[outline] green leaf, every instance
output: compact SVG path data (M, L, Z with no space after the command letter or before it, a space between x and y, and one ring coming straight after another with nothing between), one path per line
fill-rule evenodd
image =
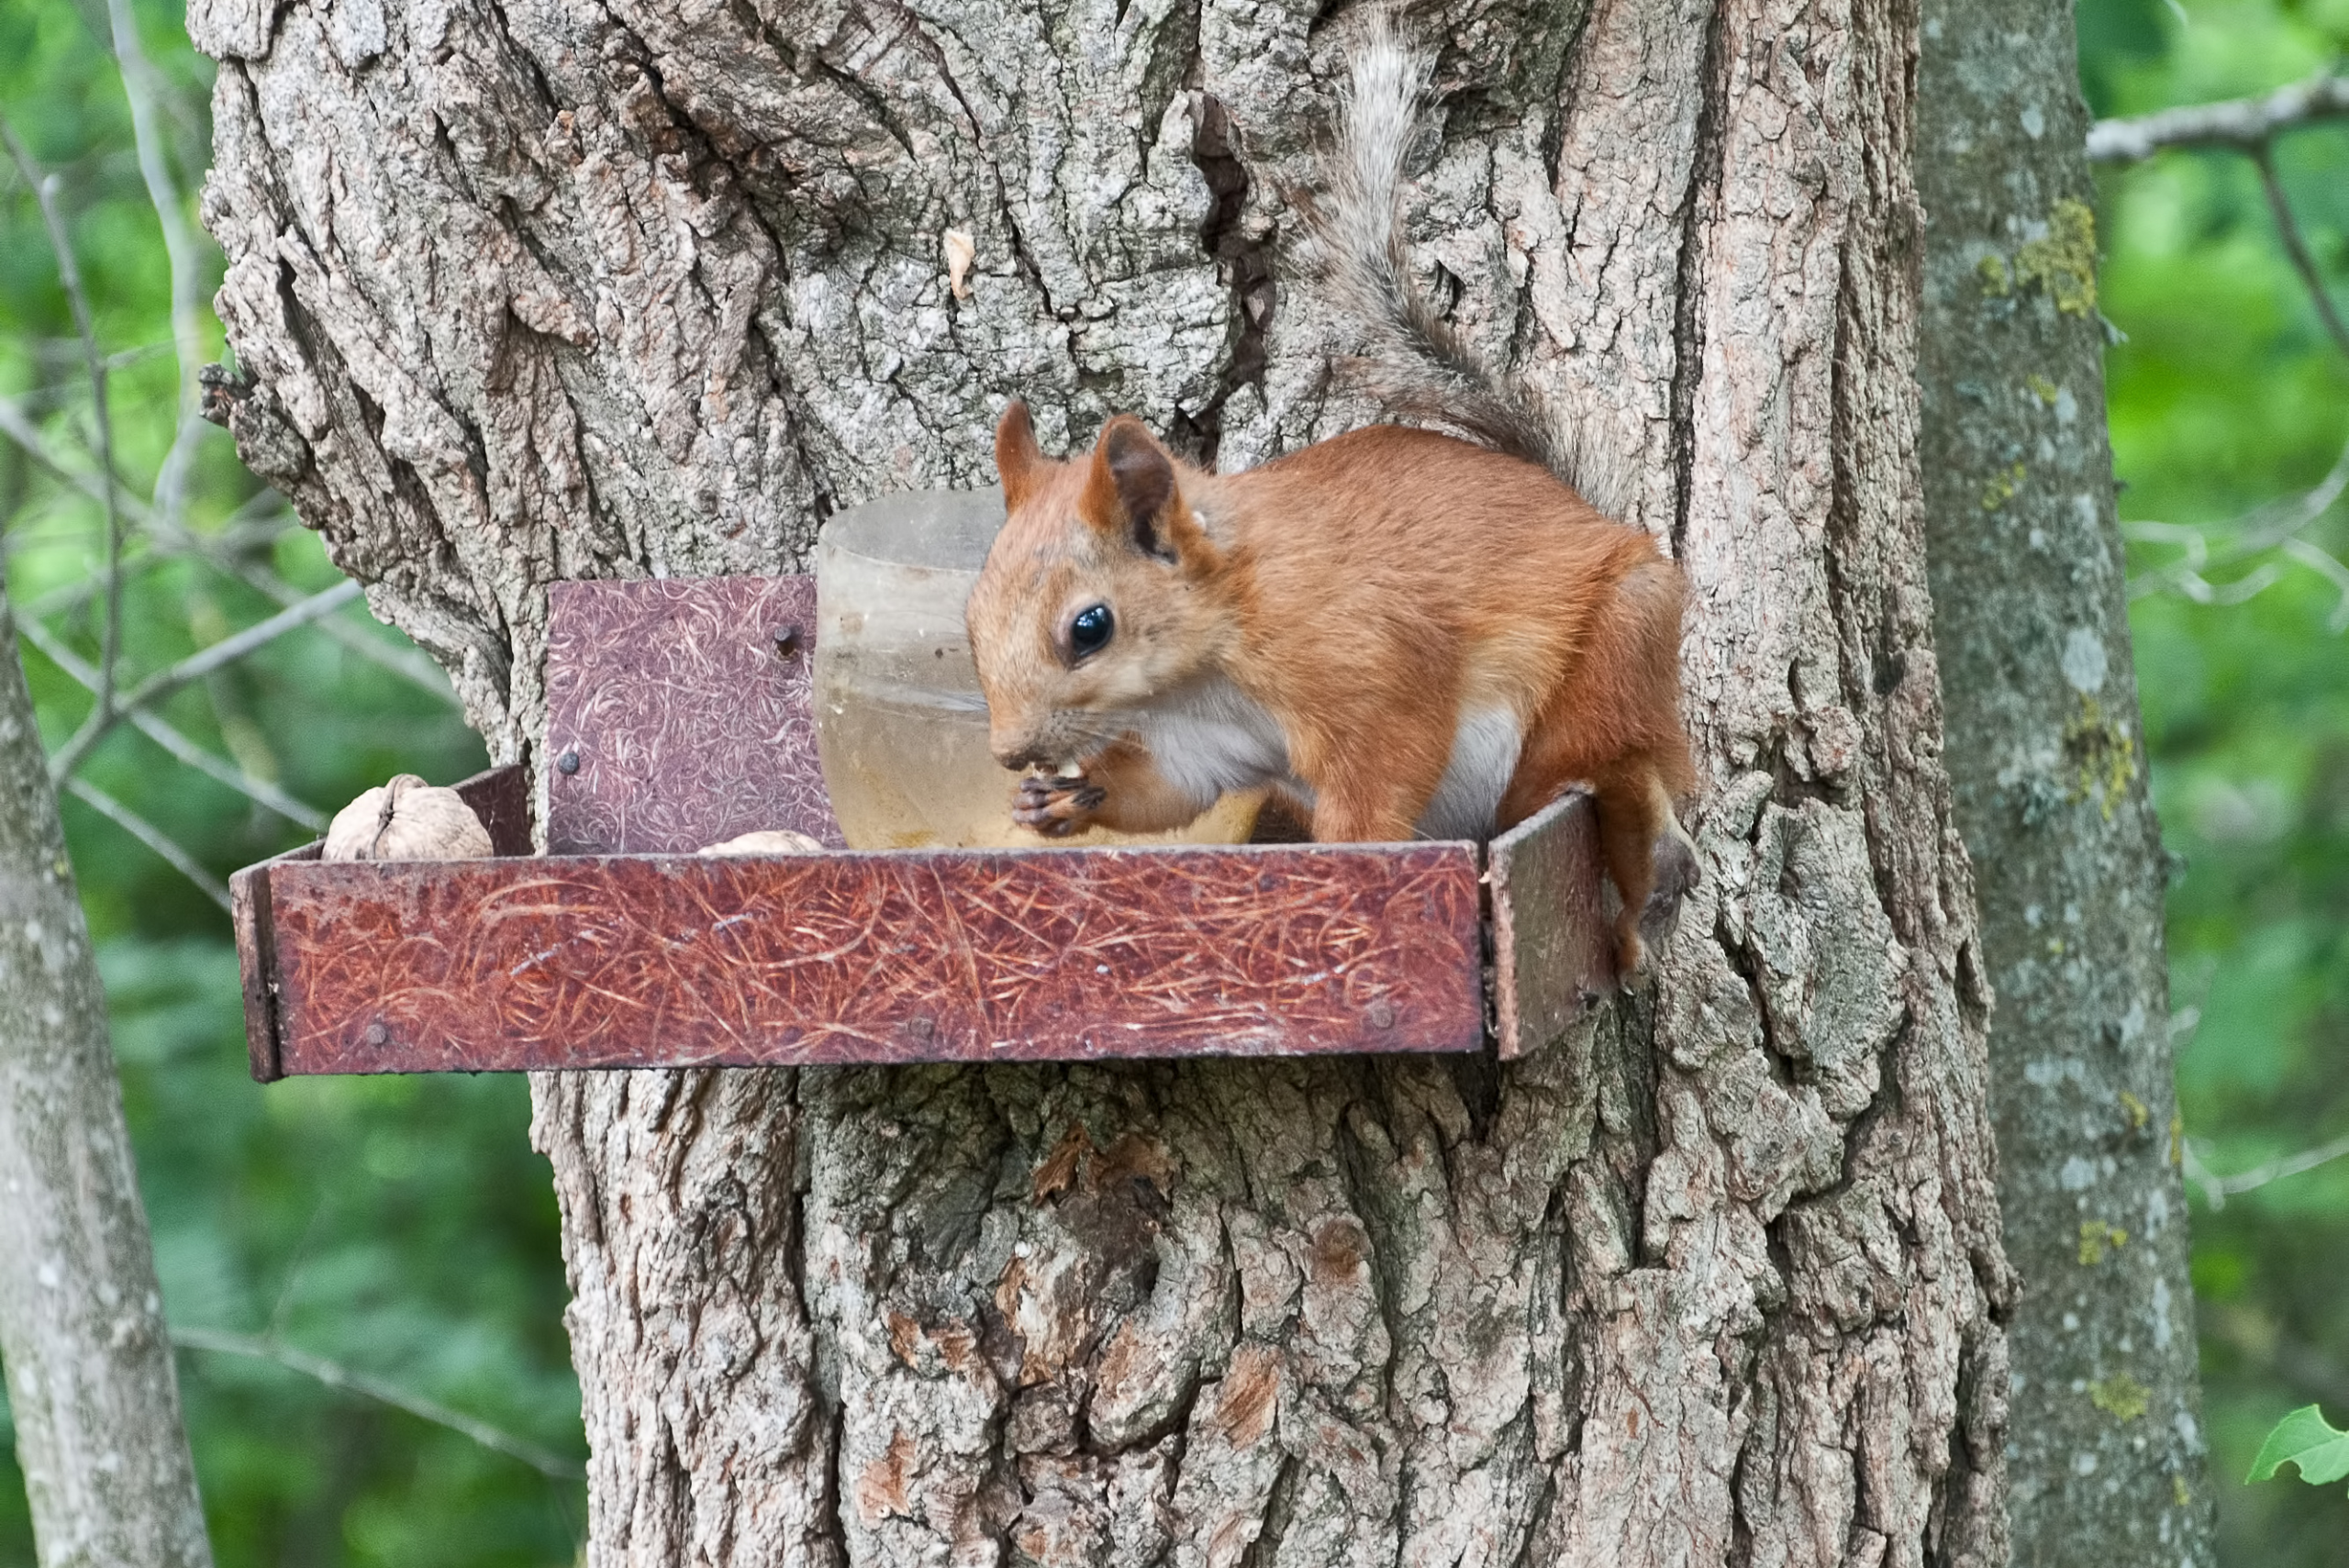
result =
M2290 1462L2298 1467L2302 1481L2319 1485L2349 1477L2349 1433L2333 1429L2323 1417L2320 1407L2312 1405L2290 1413L2269 1433L2246 1480L2255 1482L2273 1478L2281 1465Z

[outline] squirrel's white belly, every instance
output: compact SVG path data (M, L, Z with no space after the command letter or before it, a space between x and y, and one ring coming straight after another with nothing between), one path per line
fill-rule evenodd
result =
M1292 773L1286 737L1269 711L1225 678L1205 680L1147 711L1139 728L1163 777L1204 810L1226 794L1275 784L1309 811L1316 792ZM1512 707L1496 706L1463 711L1446 771L1415 828L1425 839L1483 839L1494 832L1501 799L1515 772L1522 742L1521 723Z
M1416 826L1421 838L1485 840L1497 827L1499 805L1517 767L1523 739L1520 722L1512 707L1497 706L1463 710L1456 730L1448 764L1436 791Z
M1286 737L1270 712L1227 679L1218 676L1198 682L1171 699L1156 704L1143 714L1140 733L1162 776L1204 811L1223 795L1279 782L1309 806L1312 792L1290 775Z

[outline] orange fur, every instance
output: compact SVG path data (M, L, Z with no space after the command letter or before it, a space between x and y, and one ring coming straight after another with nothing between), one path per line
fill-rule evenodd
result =
M1618 951L1635 968L1661 840L1679 834L1670 806L1693 786L1694 772L1677 710L1681 576L1644 533L1607 519L1539 465L1438 434L1391 426L1355 430L1233 476L1211 475L1174 459L1130 416L1109 422L1089 460L1053 463L1037 450L1024 407L1013 403L998 430L997 457L1010 511L966 611L998 759L1019 770L1084 764L1078 777L1031 780L1022 788L1020 818L1048 832L1099 824L1130 831L1178 826L1213 802L1179 782L1194 757L1152 756L1151 734L1242 757L1268 719L1288 778L1310 794L1312 835L1323 842L1411 839L1452 764L1464 714L1506 712L1522 736L1492 825L1510 827L1580 783L1596 791L1607 867L1624 902ZM1072 648L1071 617L1094 604L1114 612L1115 634L1097 653Z

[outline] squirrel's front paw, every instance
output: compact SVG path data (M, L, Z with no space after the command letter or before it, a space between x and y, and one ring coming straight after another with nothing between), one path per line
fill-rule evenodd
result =
M1106 800L1105 791L1080 771L1073 774L1024 776L1016 791L1011 810L1014 822L1047 837L1066 837L1091 826L1095 814Z

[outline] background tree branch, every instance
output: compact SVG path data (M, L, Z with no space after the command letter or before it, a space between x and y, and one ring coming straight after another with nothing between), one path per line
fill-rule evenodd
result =
M513 1457L555 1480L577 1480L585 1474L583 1463L385 1379L284 1343L273 1335L255 1336L212 1329L181 1327L171 1330L172 1342L183 1348L268 1362L313 1379L328 1387L362 1396L457 1432L486 1449Z
M139 165L161 236L169 269L173 339L178 374L178 404L172 443L158 471L152 495L155 510L167 525L178 526L184 514L189 468L203 425L200 373L206 361L203 327L206 308L197 238L189 228L158 124L164 89L142 45L129 0L106 0L111 39L131 117Z
M348 580L292 604L278 614L245 628L146 678L108 706L98 709L50 759L51 776L61 780L70 775L120 718L250 654L287 632L315 621L361 595L361 584Z
M2223 1208L2228 1199L2315 1169L2349 1155L2349 1134L2310 1149L2271 1159L2243 1172L2225 1176L2208 1169L2190 1139L2184 1143L2185 1172L2188 1180L2194 1182L2213 1211Z
M253 550L283 530L294 518L276 492L263 491L254 498L255 517L233 517L216 533L199 533L167 521L117 480L110 491L99 477L69 462L53 449L14 398L0 395L0 431L43 469L94 499L113 501L141 530L150 559L192 554L223 573L290 607L307 595L253 557ZM358 655L386 669L442 701L453 704L456 698L443 672L412 648L389 644L380 637L338 619L317 621L319 629ZM27 609L28 614L48 614L87 597L89 586L78 584Z
M2283 576L2279 562L2258 561L2267 551L2279 550L2331 581L2342 595L2331 617L2333 631L2349 625L2349 570L2337 558L2301 536L2349 492L2349 444L2345 444L2330 470L2314 486L2299 495L2273 499L2233 519L2207 525L2176 524L2152 519L2129 520L2120 525L2123 536L2133 542L2177 547L2177 556L2132 576L2127 590L2132 601L2165 591L2177 594L2199 605L2242 604L2270 587ZM2243 575L2215 584L2208 573L2248 567Z
M184 1427L148 1231L111 1054L105 1004L5 595L0 595L0 1344L23 1469L43 1564L154 1564L158 1568L209 1568L211 1558Z
M2214 1523L2203 1450L2186 1203L2168 1154L2175 1095L2162 922L2165 862L2148 789L2106 417L2092 184L2076 127L2083 122L2071 0L1925 0L1920 64L1918 175L1926 206L1922 450L1933 603L1953 785L1981 907L1981 960L1997 997L1988 1029L2007 1249L2027 1283L2009 1318L2012 1561L2037 1568L2106 1568L2119 1562L2211 1565ZM2082 1390L2124 1386L2143 1393L2136 1416L2122 1421Z
M2326 329L2344 354L2349 354L2349 324L2345 324L2310 249L2274 166L2273 147L2277 138L2299 128L2349 116L2349 78L2329 71L2261 96L2167 109L2145 116L2099 121L2088 130L2086 146L2091 162L2125 163L2142 161L2170 148L2218 148L2243 153L2254 161L2279 239Z
M63 787L150 849L206 895L225 913L234 912L228 886L205 868L191 853L146 818L84 779L75 776L65 779Z
M2343 321L2302 232L2277 173L2271 143L2264 140L2249 150L2259 175L2281 243L2305 286L2323 325L2344 354L2349 354L2349 325Z
M2304 81L2259 96L2165 109L2143 116L2098 120L2086 134L2086 155L2093 162L2139 161L2170 147L2216 147L2251 153L2266 148L2278 134L2319 121L2349 117L2349 78L2328 70Z
M126 539L122 516L114 495L116 463L106 364L100 352L77 260L50 179L39 168L4 116L0 117L0 138L38 203L79 338L91 398L99 471L105 477L99 499L106 516L99 684L90 723L101 726L113 707L121 635L121 560Z
M195 768L301 827L321 832L328 822L328 815L292 797L270 782L252 776L232 762L211 753L143 706L128 713L128 721L181 762ZM95 671L55 636L28 618L20 624L19 632L63 672L89 690L95 691Z

